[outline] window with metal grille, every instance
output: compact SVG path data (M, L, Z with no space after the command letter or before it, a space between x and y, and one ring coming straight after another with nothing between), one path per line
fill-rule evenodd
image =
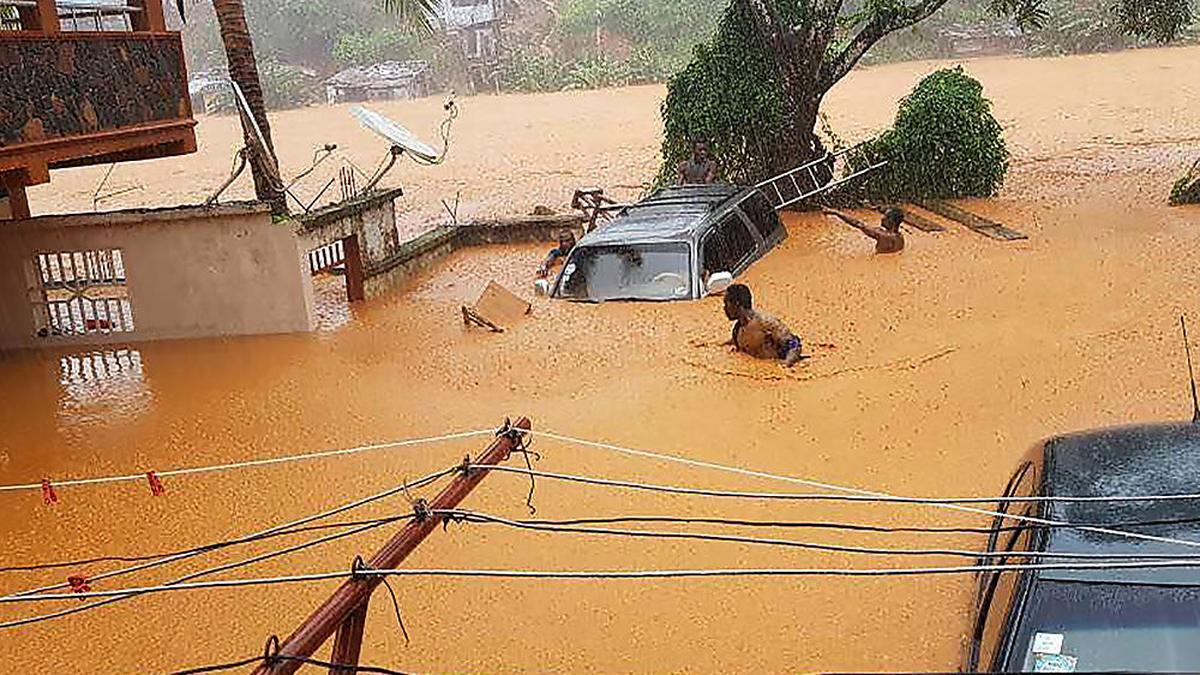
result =
M133 311L128 292L126 272L121 249L93 250L37 253L34 257L34 273L39 283L39 296L34 299L34 317L36 334L42 337L133 332L134 328Z

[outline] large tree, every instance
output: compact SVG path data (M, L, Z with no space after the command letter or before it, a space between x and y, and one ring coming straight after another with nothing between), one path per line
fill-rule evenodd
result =
M714 41L698 50L693 64L673 81L664 109L668 145L664 146L664 158L669 162L677 158L687 135L710 135L713 130L687 126L724 125L734 144L763 160L747 163L739 180L752 180L818 156L824 150L814 131L822 98L839 80L846 76L872 47L889 34L915 25L937 13L950 0L731 0ZM1191 0L1099 0L1108 4L1125 32L1166 42L1176 38L1193 20ZM1046 0L988 0L997 16L1011 18L1023 27L1035 27L1046 19ZM714 109L730 91L736 92L733 112ZM678 108L690 106L706 108L701 116ZM740 83L732 81L749 75L765 81ZM764 120L775 128L763 128Z
M251 117L241 114L244 139L255 187L256 199L270 204L273 215L287 216L288 208L277 163L252 41L246 19L242 0L212 0L227 58L230 78L240 90L246 101Z
M286 217L288 209L276 157L252 40L246 19L243 0L212 0L227 58L230 78L241 90L251 114L249 118L244 114L240 116L255 187L256 198L271 205L272 214ZM429 32L436 7L440 5L440 0L379 0L383 8L400 16L404 23L418 30ZM179 0L179 10L183 14L183 2Z

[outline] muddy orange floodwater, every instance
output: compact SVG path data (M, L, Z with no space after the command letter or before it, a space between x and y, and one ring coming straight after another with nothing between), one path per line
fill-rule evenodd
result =
M1191 47L1057 60L986 59L966 66L985 84L1009 137L1014 163L1003 196L969 206L1031 236L1026 242L999 243L958 227L936 235L912 231L904 254L877 260L857 233L815 214L788 218L789 240L745 275L761 306L783 318L813 346L813 357L792 371L738 357L717 346L728 334L717 301L589 306L536 299L532 316L498 336L462 327L458 308L493 278L527 295L530 273L547 246L496 247L459 252L401 293L322 315L322 331L307 335L143 344L116 353L44 352L0 356L0 485L186 467L493 427L509 415L529 415L539 429L848 486L924 496L995 496L1027 447L1043 436L1092 426L1185 417L1189 409L1177 317L1197 310L1200 211L1163 205L1172 180L1200 150L1200 90L1184 74L1200 57ZM405 643L385 594L371 604L363 661L416 672L701 672L863 669L943 670L958 666L972 600L970 576L871 579L815 578L571 581L399 578L392 581L412 643ZM225 539L317 512L456 462L487 443L480 437L311 461L166 479L166 495L152 498L145 482L60 488L58 504L43 507L39 490L0 492L1 566L98 556L148 554ZM460 191L463 213L526 212L539 202L561 208L575 184L633 184L653 173L660 87L594 92L464 99L451 161L439 168L401 171L415 230L440 199ZM23 672L158 672L254 655L270 634L287 635L335 585L336 581L150 595L0 633L0 662ZM686 540L665 541L518 531L498 525L460 524L435 533L405 564L409 567L569 570L782 567L889 567L964 564L962 559L883 557ZM539 519L665 515L923 525L982 525L983 517L910 505L758 502L633 492L539 479L533 499ZM796 486L544 440L534 441L542 470L736 490L801 490ZM119 167L113 177L144 186L110 205L197 200L223 176L235 138L232 119L204 119L197 156ZM830 117L844 135L858 138L887 124L897 99L937 63L917 63L856 71L828 97ZM282 113L273 121L285 166L298 171L317 144L337 141L360 163L371 163L379 146L339 106ZM370 554L396 527L386 527L210 577L220 579L348 569L355 554ZM878 534L762 528L760 536L859 546L980 548L978 535ZM318 532L242 546L92 585L96 589L152 584L329 533ZM519 475L489 475L465 506L509 518L527 518L528 481ZM32 195L35 210L66 202L85 209L103 168L61 172ZM99 563L40 572L1 572L0 590L7 593L127 565ZM383 106L420 131L436 124L438 101ZM349 521L411 511L409 501L399 495L337 517ZM77 606L78 601L3 606L0 621Z

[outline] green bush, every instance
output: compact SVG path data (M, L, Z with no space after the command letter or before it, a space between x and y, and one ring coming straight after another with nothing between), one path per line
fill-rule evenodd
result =
M991 113L991 104L982 94L982 84L964 72L961 67L936 71L923 79L909 96L902 100L892 129L865 145L850 158L852 166L859 169L885 159L889 164L858 185L863 197L874 200L900 201L925 198L976 197L992 196L999 190L1007 171L1009 157L1000 125Z
M522 47L513 49L503 67L503 82L506 89L529 92L544 91L556 91L562 89L566 82L566 66L552 55L542 53L535 49Z
M1200 204L1200 160L1197 160L1186 174L1175 183L1170 198L1170 205Z
M692 139L705 139L711 143L713 155L720 158L722 180L743 184L769 173L770 166L761 140L778 136L786 126L782 91L768 50L761 48L745 3L733 2L725 11L711 40L696 47L687 67L669 80L667 95L661 109L664 124L663 159L658 178L659 185L674 180L677 163L690 155ZM798 4L791 0L777 0L777 5Z

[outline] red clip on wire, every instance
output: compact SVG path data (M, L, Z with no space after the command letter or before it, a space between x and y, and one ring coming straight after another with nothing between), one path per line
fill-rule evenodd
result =
M154 471L150 471L145 474L149 483L150 489L153 496L162 496L165 492L165 488L159 478Z
M69 576L67 580L72 592L78 593L89 592L92 590L90 584L85 576Z
M43 479L41 484L43 500L44 504L49 505L58 502L58 497L55 490L48 479Z

